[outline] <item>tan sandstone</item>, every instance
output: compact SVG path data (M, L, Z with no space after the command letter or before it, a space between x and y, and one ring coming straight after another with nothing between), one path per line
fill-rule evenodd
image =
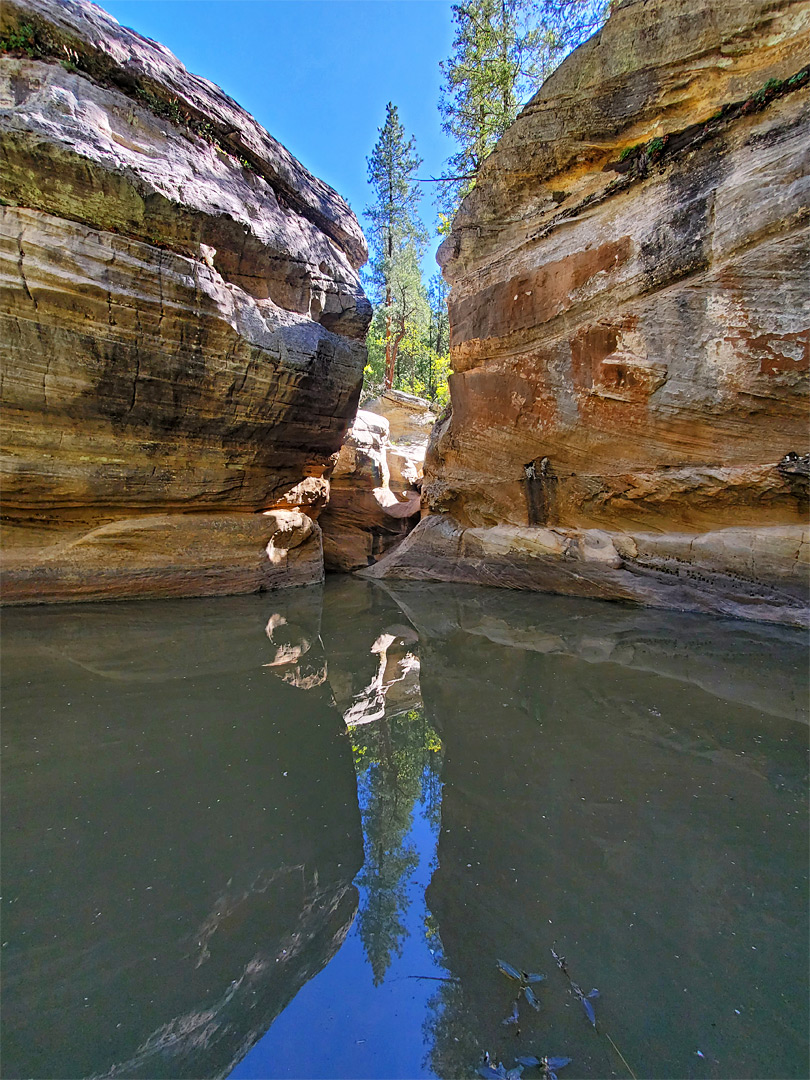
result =
M299 506L314 515L326 496L324 478L356 409L365 357L364 334L371 311L356 274L367 253L357 221L341 197L312 175L219 88L187 72L169 51L122 27L96 6L72 0L8 0L0 10L0 38L21 27L33 27L33 44L0 57L0 264L2 367L2 503L5 603L91 598L106 595L169 595L235 592L321 579L319 530L310 523L301 533ZM289 553L273 561L266 553L272 534L275 550ZM271 508L281 511L271 520L256 512Z
M437 425L428 451L423 492L429 516L400 550L369 572L379 576L434 577L576 593L790 622L806 621L808 472L807 372L810 353L808 179L810 5L795 1L628 0L617 8L601 32L572 54L544 84L486 162L438 254L451 290L451 413Z
M340 450L337 462L331 474L329 503L318 519L323 533L324 562L327 570L348 572L373 564L400 542L413 526L420 512L420 496L417 490L392 488L388 462L389 440L389 422L385 417L360 409Z

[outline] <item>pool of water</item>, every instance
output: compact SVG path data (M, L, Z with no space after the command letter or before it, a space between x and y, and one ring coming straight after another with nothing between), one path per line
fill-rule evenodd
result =
M382 585L337 577L323 586L241 598L11 609L2 619L2 1076L7 1077L474 1077L485 1052L511 1069L519 1055L570 1057L560 1080L599 1077L805 1077L808 1051L807 656L804 635L781 628L561 598L441 585ZM532 985L540 1009L496 961L546 977Z

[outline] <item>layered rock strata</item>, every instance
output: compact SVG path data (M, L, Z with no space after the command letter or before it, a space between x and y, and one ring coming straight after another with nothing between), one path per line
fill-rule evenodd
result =
M360 409L342 446L330 480L329 504L317 520L323 532L324 563L327 570L348 572L373 564L400 542L414 525L420 512L420 495L416 489L392 487L388 462L389 440L389 423L386 418Z
M385 417L389 422L389 432L392 443L405 445L418 444L426 444L437 417L430 404L426 399L402 391L387 389L378 397L366 403L365 408Z
M618 598L787 622L806 621L808 472L807 368L810 345L808 125L810 10L805 2L770 0L707 5L704 0L626 0L598 34L568 58L537 93L484 165L438 254L451 290L451 413L437 426L428 452L423 493L430 515L401 549L369 572L391 576L459 580Z
M9 0L0 11L0 200L0 287L2 291L3 514L6 572L3 599L10 603L132 595L179 595L245 591L318 580L322 574L318 525L298 512L323 499L324 477L356 410L365 355L363 339L371 311L357 277L367 251L357 221L341 197L307 171L217 86L190 74L165 48L124 29L93 4L49 0Z

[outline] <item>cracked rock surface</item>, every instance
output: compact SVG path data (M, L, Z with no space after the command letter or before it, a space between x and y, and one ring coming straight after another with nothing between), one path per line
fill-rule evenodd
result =
M282 586L322 577L320 530L309 518L302 532L297 493L328 471L356 409L365 358L364 336L371 312L356 273L367 252L357 221L341 197L312 175L219 88L187 72L168 50L120 26L92 3L10 0L0 9L0 37L29 26L32 46L0 56L0 315L5 602L65 600L105 596L101 583L115 579L114 595L196 595Z
M602 31L573 53L544 84L486 161L438 254L451 288L451 410L435 427L426 458L423 497L431 513L399 550L366 572L373 576L430 577L608 597L785 622L807 621L807 393L810 350L810 143L810 8L797 0L629 0L616 8Z

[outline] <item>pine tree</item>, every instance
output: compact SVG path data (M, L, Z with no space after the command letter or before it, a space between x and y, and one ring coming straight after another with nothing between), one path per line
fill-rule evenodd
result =
M443 77L439 107L443 130L457 141L459 150L447 163L450 180L441 187L438 200L445 223L474 183L475 173L540 83L567 54L596 30L607 14L610 0L468 0L452 7L456 29L451 58L440 65Z
M370 224L370 282L373 302L382 312L385 353L384 386L391 389L396 375L398 352L425 301L421 279L420 262L428 238L418 216L418 205L421 194L413 178L421 163L413 137L406 142L396 106L388 103L385 124L379 129L379 138L367 162L369 183L374 194L374 202L365 211ZM378 317L370 334L379 341L380 328Z
M430 400L445 404L449 394L447 383L450 368L449 357L449 316L447 303L450 289L439 272L430 279L428 284L427 295L430 316L427 335L427 362L424 376L425 388L423 392Z

